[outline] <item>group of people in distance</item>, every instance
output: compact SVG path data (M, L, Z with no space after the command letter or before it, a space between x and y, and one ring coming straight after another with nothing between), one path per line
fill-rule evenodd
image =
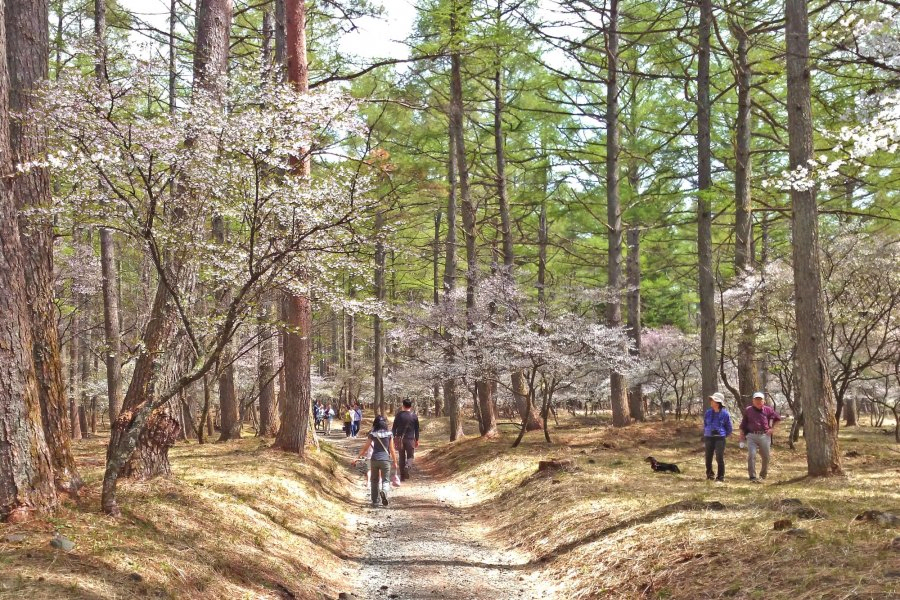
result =
M326 435L330 435L334 419L336 415L335 411L330 402L323 403L317 399L313 407L313 411L316 431L320 431ZM347 437L357 437L359 431L363 413L363 409L359 402L354 402L353 405L348 407L344 414L344 424L343 431Z
M773 408L765 404L765 393L756 391L752 397L752 404L744 409L741 422L739 426L740 448L746 445L748 452L748 475L751 483L760 483L766 480L775 424L782 419ZM723 393L717 392L708 397L710 407L705 411L703 436L705 447L706 478L713 481L724 484L725 470L724 451L726 438L733 433L732 419L724 405L725 399ZM761 468L758 477L756 469L756 458L757 450L762 458ZM717 470L714 476L712 462L714 454L717 462Z
M366 443L352 463L354 467L363 457L369 461L369 468L367 478L370 487L371 507L378 507L379 499L382 506L388 506L388 492L392 483L391 468L394 470L393 484L398 485L402 481L409 479L415 451L419 444L419 421L417 416L412 410L412 401L407 399L402 402L402 409L395 415L391 428L388 428L386 416L379 415L373 420L372 429L366 436Z

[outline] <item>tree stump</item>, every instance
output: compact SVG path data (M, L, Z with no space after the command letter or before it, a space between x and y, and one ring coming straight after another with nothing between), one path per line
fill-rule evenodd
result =
M538 473L550 473L570 469L575 465L572 459L552 459L550 460L543 460L539 461L538 468Z

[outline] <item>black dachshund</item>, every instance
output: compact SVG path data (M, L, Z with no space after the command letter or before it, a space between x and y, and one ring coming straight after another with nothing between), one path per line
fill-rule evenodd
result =
M645 458L645 462L650 463L652 470L656 472L667 472L676 473L680 474L681 472L677 465L675 464L664 463L658 462L653 456Z

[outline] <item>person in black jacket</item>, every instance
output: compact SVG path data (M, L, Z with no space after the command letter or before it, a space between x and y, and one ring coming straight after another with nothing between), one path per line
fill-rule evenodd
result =
M414 456L414 452L419 443L419 421L417 415L412 412L412 400L404 399L402 410L397 413L393 421L392 430L395 446L399 453L400 481L410 479L410 469Z

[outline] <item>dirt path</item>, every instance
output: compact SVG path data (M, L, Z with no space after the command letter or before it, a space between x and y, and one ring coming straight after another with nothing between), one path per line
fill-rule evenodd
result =
M357 474L354 495L360 507L350 518L350 530L359 532L357 547L351 551L356 572L345 572L350 589L356 597L367 600L385 598L405 600L435 599L462 600L550 599L555 597L546 582L541 581L536 571L526 567L527 557L518 552L501 549L491 538L489 528L468 516L464 508L466 491L416 466L411 480L392 490L388 508L369 508L369 494L364 474ZM350 454L357 451L365 440L341 440L336 443Z

